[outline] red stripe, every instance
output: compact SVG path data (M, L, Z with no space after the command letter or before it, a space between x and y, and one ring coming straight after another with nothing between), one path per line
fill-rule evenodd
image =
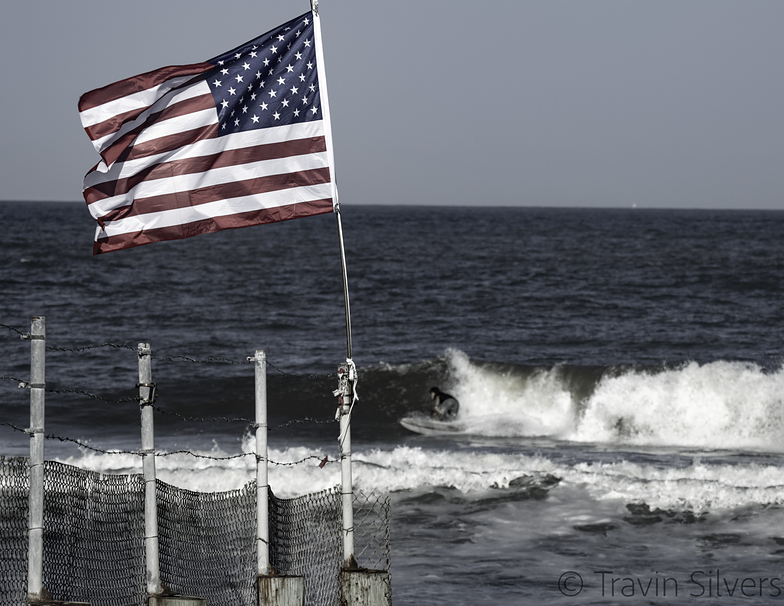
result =
M116 145L101 154L106 164L110 166L114 162L120 160L124 162L141 158L146 156L169 152L173 151L201 140L216 138L218 134L218 123L152 140L142 144L132 145L133 140L137 137L138 133L132 133L121 138Z
M132 205L117 209L99 218L99 221L108 222L149 213L196 206L210 202L306 186L330 183L329 167L310 170L237 181L200 188L191 191L178 192L152 197L135 199Z
M136 127L134 131L138 133L139 129L150 125L156 121L184 115L198 111L210 109L215 107L214 100L211 94L205 94L168 105L158 112L150 114L143 124ZM116 115L106 121L84 128L92 140L99 139L118 131L126 123L134 120L150 108L146 107Z
M134 187L143 181L204 172L210 169L241 165L254 162L322 152L326 152L326 141L324 136L282 142L258 145L250 147L220 152L211 155L185 159L153 165L128 178L99 184L84 190L84 198L88 205L107 198L128 193Z
M182 239L201 234L214 232L226 229L232 229L283 221L332 212L333 208L331 199L323 199L309 202L303 202L276 208L263 209L221 217L216 217L182 225L148 230L106 238L99 238L94 245L94 255L166 240Z
M86 93L80 98L78 108L80 112L93 108L108 102L117 100L123 97L140 92L161 84L172 78L191 75L197 75L205 72L215 67L210 63L206 62L181 66L169 66L119 81Z

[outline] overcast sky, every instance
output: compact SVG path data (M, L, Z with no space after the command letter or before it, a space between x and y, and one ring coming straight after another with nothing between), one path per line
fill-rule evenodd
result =
M435 0L321 0L321 16L335 148L336 172L342 204L411 204L784 209L784 0L486 0L482 2ZM76 105L82 93L124 78L167 65L201 62L228 50L310 9L308 0L223 0L219 3L196 0L58 0L5 3L0 24L2 119L0 200L81 200L81 177L99 160L80 124Z

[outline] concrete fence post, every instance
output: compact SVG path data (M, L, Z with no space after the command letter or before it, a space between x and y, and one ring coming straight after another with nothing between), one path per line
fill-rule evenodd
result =
M43 524L44 502L44 453L45 399L45 318L37 315L31 319L30 422L30 427L27 431L30 436L29 483L28 558L28 601L40 601L43 597Z
M152 382L151 359L151 346L147 343L139 343L137 347L139 380L139 393L141 413L141 446L145 492L144 512L145 522L145 545L146 583L148 596L155 596L161 594L163 590L160 582L157 507L156 471L154 437L153 405L155 394L155 386Z
M340 421L340 433L339 438L341 469L341 487L343 530L343 547L344 567L349 568L356 568L356 563L354 555L353 488L351 453L351 431L350 424L352 408L354 397L353 385L355 380L353 364L348 362L339 365L338 374L338 388L335 393L338 397L338 413Z
M269 555L269 508L267 410L266 353L262 350L256 350L254 359L255 363L255 419L256 453L257 507L257 572L259 576L269 575L271 571Z

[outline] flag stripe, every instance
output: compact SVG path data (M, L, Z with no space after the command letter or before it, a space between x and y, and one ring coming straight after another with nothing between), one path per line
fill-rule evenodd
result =
M150 213L179 208L186 199L189 206L193 206L232 199L246 196L267 193L293 188L315 185L328 184L330 180L329 169L325 167L309 170L252 178L244 180L234 180L196 188L186 191L175 189L169 192L147 197L135 197L134 203L115 210L99 218L104 222L111 222Z
M252 148L269 144L292 142L302 139L322 139L324 135L322 120L252 131L239 132L220 137L200 140L173 152L146 156L135 160L126 160L108 167L100 163L87 174L84 181L85 189L105 183L117 181L131 177L158 163L183 159L217 155L247 148ZM297 153L297 148L293 148L293 153ZM322 151L320 148L313 151Z
M115 208L123 203L117 198L127 198L126 203L131 203L135 197L143 196L145 191L154 187L162 180L209 172L213 183L217 181L222 172L228 173L221 178L226 180L231 179L233 174L239 174L220 169L240 170L244 172L263 169L266 174L273 172L284 172L295 166L301 170L306 158L320 167L326 165L326 159L315 154L326 151L324 137L281 143L263 145L206 156L156 164L126 179L100 184L85 190L84 197L89 205L98 203ZM176 184L180 188L190 189L188 181L183 180ZM292 161L270 165L269 160L284 160L290 157ZM102 214L99 208L91 209L98 217Z
M195 235L282 221L332 212L333 208L331 198L327 198L271 208L264 208L196 221L185 225L177 225L121 234L109 237L97 237L94 246L94 254L104 253L161 241L187 238Z
M93 124L104 120L110 115L125 112L135 108L149 106L159 98L161 89L173 88L186 82L195 76L214 68L211 63L204 62L182 66L171 66L155 70L111 84L84 94L81 98L78 106L83 126Z
M109 151L103 153L108 165L120 159L123 161L139 159L151 155L165 154L176 150L195 141L199 140L216 138L218 134L218 125L216 123L182 132L176 132L145 143L135 144L131 147L127 145L112 146L112 155L108 157ZM123 141L133 142L136 137L135 133L124 137Z
M102 235L112 236L150 229L190 223L209 218L214 218L251 210L284 206L294 203L307 202L322 199L330 192L329 184L325 185L318 184L279 191L275 191L213 201L201 205L162 209L107 223L102 229Z
M154 113L155 105L150 107L136 110L117 115L110 119L96 124L85 129L93 140L95 145L100 146L102 150L111 141L110 137L115 133L123 134L123 127L128 132L138 127L159 119L163 120L196 111L214 109L214 102L208 88L205 93L196 96L192 96L172 102Z

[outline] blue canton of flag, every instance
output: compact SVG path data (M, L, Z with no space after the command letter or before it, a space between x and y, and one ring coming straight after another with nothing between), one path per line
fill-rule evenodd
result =
M206 78L218 109L219 135L261 128L304 122L321 118L321 114L312 17L308 15L296 19L227 53L210 60L218 68Z

